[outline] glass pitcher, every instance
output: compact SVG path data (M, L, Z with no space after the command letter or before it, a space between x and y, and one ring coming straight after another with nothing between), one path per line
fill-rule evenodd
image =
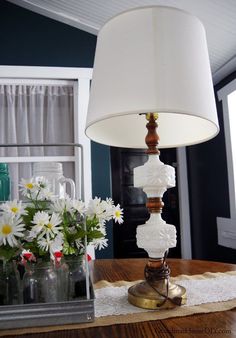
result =
M53 195L59 198L65 198L67 194L68 195L73 199L75 198L75 184L73 180L69 178L64 178L63 173L62 163L54 162L40 162L38 163L34 163L33 168L33 176L36 180L41 180L42 178L46 178L50 185L50 190L52 191ZM67 186L69 186L69 191L70 193L67 192Z

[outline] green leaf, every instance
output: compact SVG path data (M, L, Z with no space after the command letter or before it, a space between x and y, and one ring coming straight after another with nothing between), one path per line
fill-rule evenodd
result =
M90 232L87 234L87 237L90 239L100 238L104 237L104 236L101 231L97 230L94 230Z
M71 255L76 254L77 251L74 247L70 246L68 242L64 242L63 249L64 250L62 250L65 255Z
M92 219L87 217L86 220L86 225L87 231L90 231L91 228L95 228L99 223L99 220L94 216Z
M0 247L0 259L2 259L7 260L7 261L12 259L18 255L19 253L19 248L17 247L12 248L12 247L8 245L4 245Z

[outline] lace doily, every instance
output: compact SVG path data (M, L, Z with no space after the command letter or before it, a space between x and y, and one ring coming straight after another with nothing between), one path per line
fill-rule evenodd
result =
M175 283L186 288L187 294L187 304L183 306L192 306L201 304L231 300L236 298L236 276L220 276L220 277L201 279L191 279L181 280ZM130 304L127 299L127 293L129 286L125 285L126 286L110 286L95 290L95 316L100 317L112 315L121 315L152 311L154 310L147 310L136 307Z

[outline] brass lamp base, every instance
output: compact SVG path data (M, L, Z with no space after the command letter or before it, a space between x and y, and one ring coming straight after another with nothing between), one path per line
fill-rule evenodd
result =
M180 305L184 305L186 302L186 289L183 287L169 282L168 299L161 295L166 294L166 287L163 288L163 280L158 282L156 288L161 291L160 294L155 291L153 287L152 288L146 280L129 288L128 291L128 301L132 304L138 307L146 309L170 309ZM175 303L175 299L180 299L180 303L178 304Z
M165 259L149 259L149 260L145 268L145 276L146 280L133 286L128 289L128 301L135 306L147 309L170 309L185 304L187 299L186 292L185 288L169 281L170 269L166 263Z

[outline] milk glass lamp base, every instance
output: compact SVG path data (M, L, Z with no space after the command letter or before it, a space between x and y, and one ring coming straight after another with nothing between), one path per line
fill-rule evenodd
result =
M186 302L186 289L183 287L173 283L169 282L168 289L168 297L166 297L167 289L166 283L169 281L166 280L162 280L157 282L152 286L146 281L137 284L129 288L128 293L128 300L131 304L141 308L148 309L153 309L157 310L166 309L170 309L180 305L184 305Z

